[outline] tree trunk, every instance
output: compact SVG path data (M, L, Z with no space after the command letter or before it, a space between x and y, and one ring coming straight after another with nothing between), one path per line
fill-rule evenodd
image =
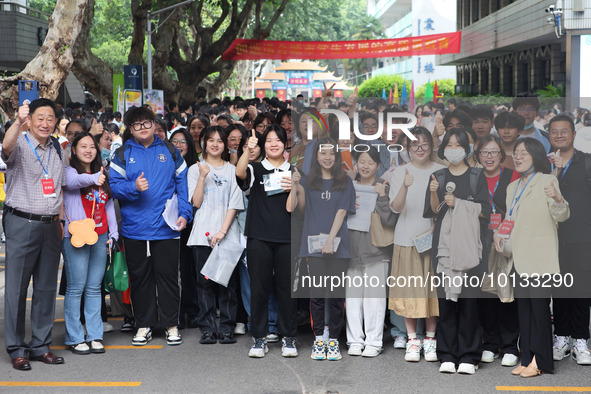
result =
M36 57L30 61L22 72L12 77L0 79L0 111L12 118L18 108L18 80L39 80L40 96L55 100L59 93L59 89L67 77L72 67L73 61L72 50L85 24L84 17L90 0L57 0L53 14L49 19L49 27L45 41Z
M81 30L77 40L74 45L73 50L74 61L72 71L79 81L81 81L86 89L90 91L103 103L107 106L113 102L113 84L112 80L113 74L112 68L91 52L89 35L94 15L94 8L95 0L88 0L88 7L84 17Z
M133 31L130 52L128 56L128 64L133 65L143 65L144 63L143 57L145 37L146 37L147 23L147 11L151 9L152 4L152 0L131 0L131 7L133 22Z

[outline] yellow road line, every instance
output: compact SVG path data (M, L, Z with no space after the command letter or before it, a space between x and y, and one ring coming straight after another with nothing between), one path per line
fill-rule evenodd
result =
M0 381L0 386L24 386L47 387L139 387L142 382L55 382L41 381L37 382L33 381L28 382L26 381L17 381L13 382L7 381Z
M163 345L147 345L143 346L123 345L107 345L109 346L104 346L106 350L107 349L121 350L124 349L162 349ZM68 348L68 346L50 346L51 351L52 350L64 350Z
M533 391L556 392L587 392L591 391L591 387L562 386L496 386L496 391Z
M64 297L62 296L60 297L56 297L56 300L64 300ZM32 298L27 298L26 301L32 301Z

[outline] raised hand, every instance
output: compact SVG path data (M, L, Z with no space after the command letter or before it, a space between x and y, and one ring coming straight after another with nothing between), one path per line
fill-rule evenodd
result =
M247 145L248 150L251 151L256 148L256 147L258 144L258 139L256 136L255 131L256 130L252 129L252 133L251 137L249 137Z
M550 184L544 187L545 194L550 198L554 199L557 203L559 203L563 202L563 200L562 196L555 186L554 182L553 180Z
M432 193L436 193L439 187L439 184L434 175L433 173L431 177L432 179L429 185L429 188Z
M136 180L135 184L138 191L143 192L147 190L148 190L148 180L144 178L144 173L142 172L141 174Z
M436 122L433 133L439 138L445 134L445 127L443 124L441 119L439 117L436 121Z
M27 119L29 116L30 111L28 103L29 104L28 100L25 100L23 104L23 105L18 108L17 117L17 119L21 125L27 123Z
M386 195L385 190L386 192L386 184L389 182L385 181L387 182L380 183L376 183L374 186L374 190L378 195L378 196L382 197Z
M100 174L97 181L97 186L102 186L106 180L106 175L104 175L104 167L101 167L100 172Z
M411 186L413 184L414 180L414 176L409 173L408 168L405 168L405 174L404 181L403 185L407 188Z
M343 163L346 168L344 170L347 176L348 176L353 180L355 180L357 173L355 169L350 167L348 163Z
M301 179L301 175L299 171L295 166L292 175L291 179L293 186L292 184L292 188L295 188L299 183Z
M348 107L354 106L357 104L358 100L358 87L356 86L353 93L347 98L346 102Z
M558 168L563 168L565 165L564 160L560 155L560 149L558 149L552 157L551 160L555 167Z
M333 90L332 90L336 84L337 83L333 83L333 85L329 88L326 87L326 83L323 82L324 88L323 97L331 97L333 94Z
M199 173L199 177L203 179L205 179L210 172L210 168L208 164L204 163L196 162L198 163Z

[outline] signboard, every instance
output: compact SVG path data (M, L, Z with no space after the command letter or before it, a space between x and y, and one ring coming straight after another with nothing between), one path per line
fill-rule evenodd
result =
M164 94L163 90L155 90L143 89L143 103L148 104L154 113L154 114L158 114L165 115L164 100Z
M579 84L580 92L579 97L584 98L591 98L591 75L588 71L591 67L591 35L580 35L580 80Z
M277 92L277 98L282 101L285 101L286 99L286 89L278 89Z
M143 69L141 65L128 65L124 67L124 84L125 90L139 90L139 91L143 90Z
M125 103L125 112L130 108L135 106L136 107L141 107L142 105L142 92L138 90L129 90L129 89L124 91Z
M263 89L257 89L256 93L256 97L260 99L264 98L265 96L265 90Z
M307 78L290 78L289 80L289 84L298 85L305 85L309 84L309 79Z
M125 106L124 104L125 100L123 92L125 91L124 84L124 74L113 74L113 105L114 111L119 112L123 114L125 110Z
M28 100L29 103L39 98L39 89L37 81L18 81L19 106L22 106L25 100Z

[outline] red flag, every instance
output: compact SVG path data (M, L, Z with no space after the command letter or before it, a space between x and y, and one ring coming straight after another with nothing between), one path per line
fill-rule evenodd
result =
M391 88L390 90L388 103L391 104L393 103L393 92Z
M434 98L436 99L439 95L437 83L435 80L434 91Z

